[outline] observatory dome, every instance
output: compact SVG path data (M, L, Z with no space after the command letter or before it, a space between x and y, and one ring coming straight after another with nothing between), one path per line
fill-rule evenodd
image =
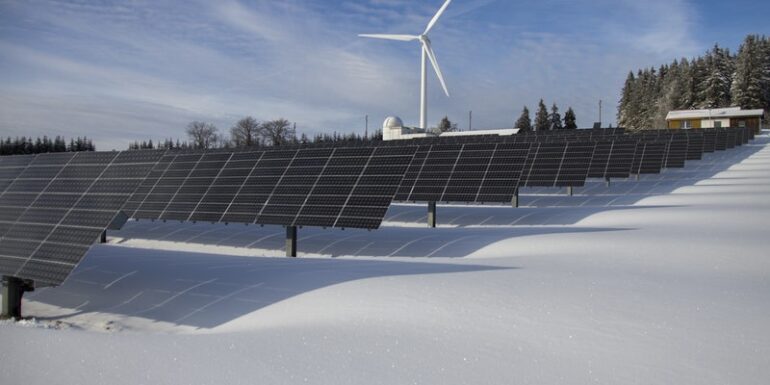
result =
M393 116L391 116L386 118L383 124L383 130L395 129L399 129L403 128L403 122L399 117Z

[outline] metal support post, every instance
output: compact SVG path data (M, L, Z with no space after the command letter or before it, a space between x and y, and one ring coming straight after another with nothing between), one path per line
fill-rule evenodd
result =
M516 188L513 195L511 204L513 208L518 208L519 206L519 190L520 189Z
M34 291L34 286L30 280L25 280L15 277L3 276L2 281L2 313L0 313L0 319L10 319L12 318L17 320L21 319L21 309L23 292Z
M569 196L573 196L574 191L573 190L573 186L567 186L567 195Z
M428 222L428 226L432 228L436 228L436 202L429 202L428 205L428 217L427 215Z
M286 257L297 257L297 226L286 226Z
M105 230L101 233L101 237L100 242L103 244L107 243L107 230Z
M606 187L610 187L611 183L611 180L608 176L606 179L605 177L605 181Z

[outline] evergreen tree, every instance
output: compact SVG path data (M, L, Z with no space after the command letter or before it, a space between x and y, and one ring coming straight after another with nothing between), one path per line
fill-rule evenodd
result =
M513 128L518 128L522 132L528 132L532 131L532 124L530 116L530 112L525 105L520 116L516 122Z
M765 108L764 104L765 94L768 88L768 71L766 67L767 54L761 43L761 38L755 35L748 35L739 50L737 56L733 83L731 88L732 94L732 104L746 109Z
M563 129L562 120L562 119L557 106L554 102L552 105L550 117L549 129L554 130L558 130Z
M703 68L703 80L700 98L701 101L699 105L702 108L717 108L729 106L730 102L731 78L733 71L732 59L728 51L715 45L713 49L708 51L704 59L705 64Z
M629 72L629 73L623 87L618 109L617 119L620 126L630 128L635 113L634 88L636 84L636 79L633 72Z
M576 118L576 116L572 107L569 107L564 116L564 129L577 129Z
M550 124L549 115L543 100L541 99L538 105L538 110L535 115L534 130L537 131L544 131L550 129Z

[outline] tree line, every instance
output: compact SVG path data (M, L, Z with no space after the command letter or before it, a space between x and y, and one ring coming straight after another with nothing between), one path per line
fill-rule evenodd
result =
M175 140L171 138L156 142L150 140L133 142L129 145L128 150L155 149L201 149L255 147L271 147L317 143L330 143L342 142L351 143L382 140L382 134L379 130L370 135L363 136L354 133L342 134L335 132L331 134L318 134L310 138L304 133L297 137L295 124L283 118L262 122L250 116L238 120L230 129L228 133L223 133L215 124L201 121L193 121L185 127L186 141Z
M11 155L36 154L40 153L61 152L95 151L95 147L91 139L84 137L71 138L68 142L64 137L58 136L52 139L46 136L35 138L22 136L13 138L7 136L5 140L0 140L0 156Z
M683 58L661 66L639 70L636 74L630 72L623 86L621 99L618 106L617 118L619 126L633 130L665 128L666 124L666 115L673 110L706 109L729 107L740 107L744 109L770 109L770 40L764 36L748 35L734 56L729 50L716 45L702 56L691 59Z
M570 106L562 118L557 105L553 102L550 112L548 110L542 98L540 99L537 111L534 118L534 123L530 116L530 112L527 106L524 107L520 116L513 126L523 132L554 130L567 129L577 129L575 112Z

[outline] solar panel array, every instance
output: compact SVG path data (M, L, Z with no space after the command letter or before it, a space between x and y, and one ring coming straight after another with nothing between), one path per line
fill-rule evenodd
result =
M309 226L374 229L378 228L417 149L413 146L384 147L320 148L244 152L172 153L166 154L128 203L126 208L130 215L138 219L251 223L290 226Z
M30 279L43 284L56 285L62 282L118 214L123 205L163 153L155 151L137 152L90 152L43 154L31 156L0 158L0 170L5 188L0 196L0 270L2 274Z
M686 160L700 159L703 153L723 150L742 145L754 137L751 129L732 129L664 130L634 133L594 130L527 134L505 137L498 136L430 138L418 141L384 143L380 146L291 148L279 150L149 151L64 153L0 157L0 273L49 285L60 284L121 211L137 219L222 222L374 229L378 228L392 200L440 202L510 202L520 186L582 186L588 177L621 178L634 174L659 173L663 168L683 167Z

